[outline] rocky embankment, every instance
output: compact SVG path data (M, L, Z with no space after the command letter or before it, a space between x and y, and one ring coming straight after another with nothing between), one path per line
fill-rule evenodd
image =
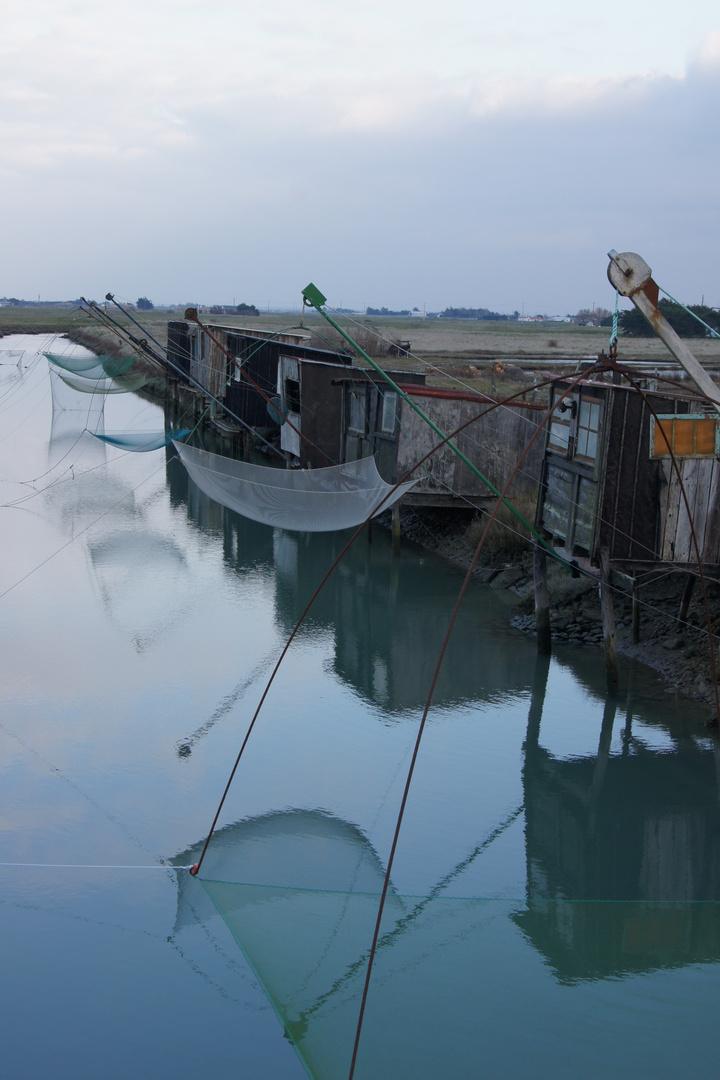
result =
M687 579L686 574L667 575L640 591L640 640L633 643L631 599L621 592L616 593L614 604L619 654L642 662L656 670L661 676L668 692L707 702L715 714L715 694L705 604L699 583L695 586L684 620L680 623L678 616ZM551 566L549 572L552 640L577 646L603 649L603 640L599 593L597 583L587 578L572 579L562 569ZM402 511L402 535L465 568L469 566L479 533L472 525L472 515L465 511L433 511L408 509ZM495 540L492 551L474 570L475 577L493 588L510 590L518 601L511 623L521 632L535 634L532 558L526 545L504 550ZM710 583L708 595L716 654L720 635L720 587Z

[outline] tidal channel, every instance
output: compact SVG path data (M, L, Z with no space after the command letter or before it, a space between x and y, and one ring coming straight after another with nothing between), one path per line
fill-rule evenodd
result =
M462 581L461 572L411 544L395 555L382 528L356 542L315 602L269 693L228 798L199 878L190 875L252 715L283 644L348 534L292 533L253 523L211 501L193 484L171 446L145 453L124 452L95 437L102 432L164 430L163 409L132 393L101 398L51 384L42 337L0 339L0 863L2 1072L10 1080L174 1079L345 1080L382 879L409 761L437 655ZM708 711L668 696L648 669L624 664L618 700L605 700L602 651L559 647L549 662L537 658L534 642L511 628L509 598L477 583L468 592L439 678L401 832L355 1074L358 1080L495 1080L705 1077L717 1072L720 986L720 817L717 739L702 726Z

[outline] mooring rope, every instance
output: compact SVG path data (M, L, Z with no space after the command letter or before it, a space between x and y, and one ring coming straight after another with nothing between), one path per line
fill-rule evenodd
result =
M0 861L0 867L22 868L61 869L75 869L124 870L159 870L163 871L174 870L190 870L190 866L172 864L142 865L98 864L67 864L10 862Z

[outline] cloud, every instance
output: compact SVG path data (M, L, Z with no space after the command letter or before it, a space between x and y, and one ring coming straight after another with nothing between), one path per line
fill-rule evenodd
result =
M390 5L363 3L327 22L325 5L313 0L301 8L275 0L240 20L234 3L159 0L150 6L129 0L121 18L87 3L31 1L0 44L0 197L10 210L3 230L9 257L0 273L0 295L102 295L109 287L129 295L226 301L239 294L260 303L289 301L311 277L352 303L423 304L474 303L509 311L520 305L563 312L603 300L605 251L612 247L665 252L667 270L683 274L688 296L711 293L714 272L706 238L717 221L718 152L712 139L720 71L720 34L711 31L693 50L685 70L577 71L579 60L551 71L529 65L522 73L492 63L492 46L524 56L549 40L532 36L538 22L502 18L485 31L477 8L451 1L439 26L436 4ZM585 37L596 25L559 25L557 59L569 51L588 56ZM63 256L37 260L38 244Z

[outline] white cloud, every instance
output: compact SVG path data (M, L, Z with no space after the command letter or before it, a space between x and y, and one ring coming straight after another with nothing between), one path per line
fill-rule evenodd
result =
M219 1L127 0L121 12L88 4L29 0L19 14L9 14L0 46L0 198L7 209L0 294L101 295L109 288L157 297L285 301L316 275L323 290L387 305L473 303L511 310L522 301L549 310L600 302L608 247L665 250L669 267L682 260L689 292L712 294L714 268L706 237L717 220L715 179L719 164L713 138L720 67L720 33L692 36L710 9L704 0L691 0L676 34L645 24L650 5L642 0L618 22L619 0L609 0L601 16L556 1L497 13L483 4L366 2L341 8L310 0L301 7L274 0L257 9ZM38 247L49 242L55 257L38 260ZM617 46L603 67L603 47L613 39Z

